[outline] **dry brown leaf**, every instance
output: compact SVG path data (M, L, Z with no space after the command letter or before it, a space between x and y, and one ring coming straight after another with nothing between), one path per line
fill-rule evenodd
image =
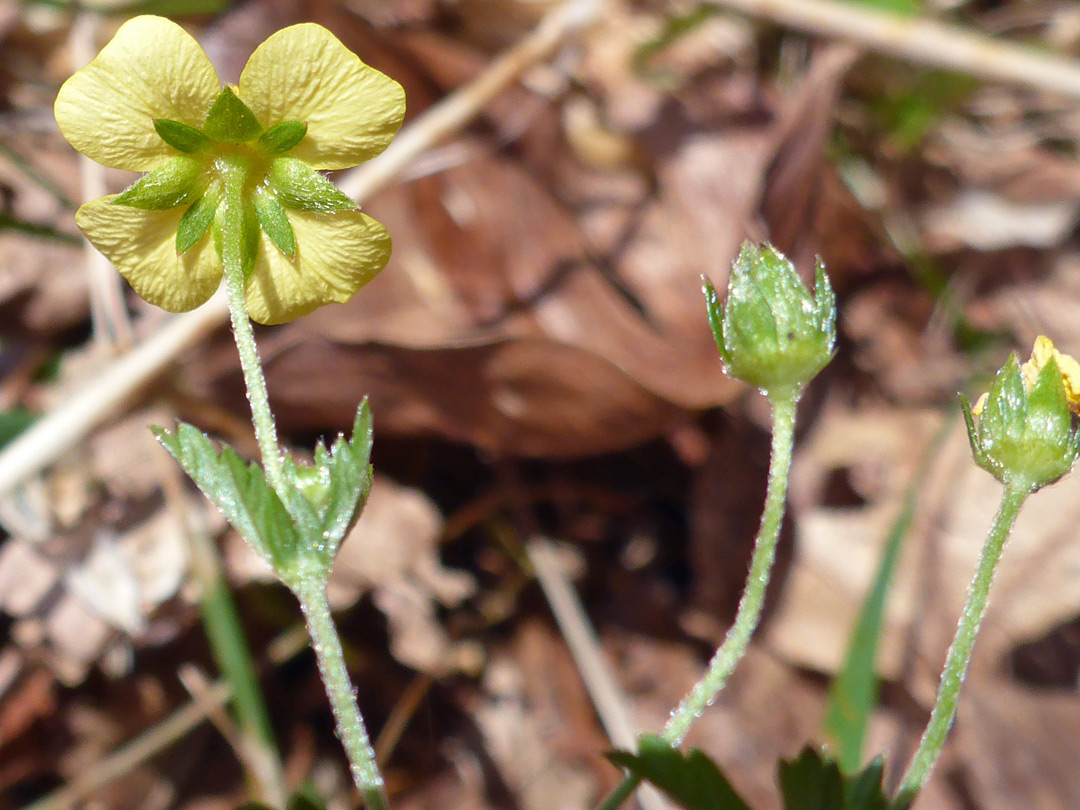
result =
M989 683L984 681L971 683L956 726L956 744L963 756L970 792L979 807L988 810L1012 810L1022 805L1027 810L1055 810L1074 806L1080 794L1080 770L1076 766L1076 753L1080 748L1080 705L1073 690L1042 692L1008 683Z

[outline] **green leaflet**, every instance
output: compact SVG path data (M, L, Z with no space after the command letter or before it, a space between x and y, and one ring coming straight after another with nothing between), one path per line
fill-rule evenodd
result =
M834 760L824 757L808 745L796 759L781 761L778 767L778 778L785 810L887 810L889 802L883 791L882 780L884 761L879 757L858 773L845 777Z
M639 753L618 752L608 754L608 759L652 783L687 810L751 810L749 805L736 792L720 769L701 750L693 749L684 755L659 736L643 734L639 739Z
M263 470L257 463L245 463L229 446L220 451L206 435L192 426L181 422L174 433L155 427L156 437L237 532L273 568L277 576L293 590L313 580L325 584L340 544L367 501L373 475L369 463L372 436L371 412L365 400L358 409L350 440L339 434L329 450L322 443L316 447L314 464L298 464L287 455L283 460L285 484L280 495L268 484Z
M192 479L207 498L220 510L227 521L261 557L267 561L282 580L288 582L298 569L301 555L300 537L288 512L266 480L262 468L256 463L246 463L227 445L219 452L207 436L196 428L185 423L179 423L175 433L154 427L155 436Z
M749 806L735 790L721 770L706 754L694 748L684 755L659 736L643 735L639 740L639 753L616 752L608 755L610 760L653 784L687 810L751 810ZM883 761L879 758L856 774L844 777L835 761L824 757L807 745L796 759L780 761L777 773L784 810L888 810L888 800L882 788Z
M309 539L310 558L324 578L328 574L341 542L361 512L370 491L372 473L369 461L373 435L370 409L365 399L358 409L350 440L339 434L329 450L320 442L316 447L312 464L298 464L289 457L283 458L283 472L287 483L292 485L286 495L286 506L299 528Z

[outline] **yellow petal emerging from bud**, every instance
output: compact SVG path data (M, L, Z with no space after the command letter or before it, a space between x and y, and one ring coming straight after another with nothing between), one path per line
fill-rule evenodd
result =
M1035 341L1030 359L1022 365L1021 372L1026 388L1030 390L1036 377L1052 356L1055 360L1061 373L1069 408L1075 413L1080 413L1080 363L1071 356L1058 351L1050 339L1040 335ZM978 413L973 408L973 413Z

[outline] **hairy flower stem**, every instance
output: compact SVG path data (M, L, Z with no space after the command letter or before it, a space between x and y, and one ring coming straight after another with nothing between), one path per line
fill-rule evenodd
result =
M1006 484L1000 505L983 548L954 637L947 654L936 700L930 718L911 763L902 780L892 804L893 810L907 810L928 779L954 720L961 690L979 629L985 614L992 580L1005 543L1024 501L1033 489L1025 482Z
M339 737L348 757L353 778L362 795L367 810L388 810L389 806L373 749L357 704L339 640L326 598L324 584L313 581L295 590L307 623L323 682L333 710Z
M233 330L240 357L256 434L268 480L278 493L284 493L285 485L280 448L244 294L244 185L247 179L247 169L242 163L232 164L222 162L218 167L224 179L225 188L220 225L222 256ZM301 605L316 654L322 680L334 714L340 740L346 752L354 780L362 795L368 810L388 810L389 806L375 758L347 671L340 643L326 599L324 581L309 578L299 584L289 584Z
M280 494L284 487L280 447L278 443L274 419L269 403L267 390L252 326L247 310L245 298L244 251L244 185L247 179L247 172L244 166L226 164L219 167L225 180L224 196L221 212L221 248L232 328L239 355L257 440L260 448L264 468L271 486Z
M674 747L680 744L693 723L716 698L741 659L759 622L773 562L785 507L794 436L795 416L798 392L787 391L769 395L773 425L770 465L766 497L749 573L734 622L710 663L704 676L679 705L659 735ZM603 801L596 810L614 810L629 796L641 781L636 775L628 775Z

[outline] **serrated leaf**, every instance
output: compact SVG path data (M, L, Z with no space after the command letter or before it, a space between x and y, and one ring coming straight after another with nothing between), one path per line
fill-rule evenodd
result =
M289 157L279 157L272 162L267 179L282 205L295 210L329 212L352 210L357 208L356 203L341 191L323 175L312 169L304 162L298 159Z
M658 736L644 734L639 740L639 752L635 754L624 752L615 752L608 755L608 759L650 782L688 810L750 810L749 806L737 793L719 768L700 750L692 749L685 755Z
M372 471L369 460L373 440L372 419L369 405L366 400L360 405L355 419L351 438L347 442L340 436L331 449L331 482L326 511L323 517L323 529L327 547L326 551L332 560L343 538L355 522L366 503L372 483Z
M221 91L211 107L203 126L203 132L210 138L221 143L240 143L257 139L262 133L262 129L253 113L241 99L237 97L231 88L226 86Z
M203 192L206 182L205 168L201 160L187 155L182 155L171 158L157 168L144 175L112 200L112 204L128 206L145 210L165 210L173 208L197 197Z
M154 127L159 136L170 146L184 153L197 153L205 150L210 144L210 139L199 130L180 122L167 119L154 119Z
M286 121L271 127L258 138L258 146L266 153L271 155L283 153L291 149L301 141L307 132L307 124L302 121Z
M290 515L266 480L263 470L254 462L246 463L227 445L220 452L206 435L189 424L179 422L175 434L160 428L153 428L158 440L177 461L207 498L219 509L228 522L260 556L265 559L281 579L286 579L296 570L300 540Z
M778 779L785 810L887 810L889 803L881 784L883 763L879 758L859 772L846 776L841 773L838 763L830 758L824 757L811 747L807 745L796 759L781 761L778 767Z
M272 192L265 188L258 187L253 196L253 203L256 216L262 229L282 254L291 260L295 255L296 245L294 232L285 211Z

